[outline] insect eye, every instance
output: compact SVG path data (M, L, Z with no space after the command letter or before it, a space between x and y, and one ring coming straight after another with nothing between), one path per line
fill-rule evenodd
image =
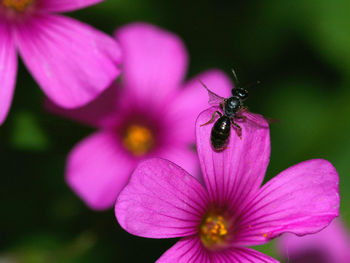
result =
M248 98L248 91L244 89L240 88L236 89L233 89L232 92L233 96L238 96L240 99L244 100Z

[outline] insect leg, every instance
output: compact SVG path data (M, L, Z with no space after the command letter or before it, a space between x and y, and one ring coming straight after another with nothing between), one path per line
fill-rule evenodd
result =
M212 115L211 119L207 122L203 124L199 125L202 126L204 126L213 122L215 118L216 113L217 114L221 117L222 117L222 115L219 111L215 111Z
M236 120L238 120L238 122L245 122L247 118L247 117L242 115L242 113L247 112L248 112L248 107L242 106L236 114L235 117Z
M220 107L224 112L224 107L226 99L220 103Z
M235 130L240 139L242 139L242 129L239 125L235 123L233 119L232 118L231 122L234 127Z

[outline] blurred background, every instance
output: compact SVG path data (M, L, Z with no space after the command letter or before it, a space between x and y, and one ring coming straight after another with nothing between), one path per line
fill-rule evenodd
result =
M99 5L68 14L110 34L119 26L135 21L148 21L173 32L182 38L187 46L190 58L188 78L210 68L219 68L230 74L231 68L236 70L242 84L261 80L261 85L250 90L250 97L247 104L251 110L281 121L271 125L272 154L266 180L292 165L311 158L324 158L330 160L340 174L341 211L345 224L350 227L350 177L350 88L350 2L346 0L303 0L285 1L275 0L227 1L219 0L213 1L107 0ZM96 212L89 210L68 187L64 181L65 158L73 145L91 133L90 129L66 119L46 113L42 106L44 95L21 63L19 70L16 92L8 119L0 129L0 163L1 167L0 200L0 262L12 263L23 262L69 262L153 262L177 240L145 239L132 236L121 229L114 217L114 211ZM258 249L272 256L278 257L272 242Z

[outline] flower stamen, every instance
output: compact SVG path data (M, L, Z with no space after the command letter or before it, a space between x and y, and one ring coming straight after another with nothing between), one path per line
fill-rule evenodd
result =
M2 3L4 7L15 10L15 11L22 12L26 10L27 8L33 4L34 0L2 0Z
M131 125L129 126L128 126L125 133L123 137L123 146L128 150L134 155L137 156L141 156L147 153L151 150L154 145L154 139L153 135L151 131L148 127L137 125Z
M204 219L200 225L199 232L202 243L208 248L216 248L216 247L224 245L225 241L227 240L228 234L228 226L227 222L222 215L209 215L204 218Z

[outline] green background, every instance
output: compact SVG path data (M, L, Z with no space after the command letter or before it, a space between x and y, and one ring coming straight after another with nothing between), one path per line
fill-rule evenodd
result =
M301 161L313 158L324 158L331 161L340 174L341 213L346 223L350 226L350 194L347 190L350 186L350 141L349 137L350 129L350 88L350 2L346 0L306 0L283 1L278 0L226 1L218 0L214 1L108 0L98 5L68 14L110 34L118 27L133 21L148 21L178 34L185 41L190 57L189 78L209 68L219 68L230 74L231 68L235 68L242 83L261 81L261 85L251 90L247 104L252 111L281 121L271 125L272 154L267 179L288 167ZM20 64L15 97L8 119L0 129L0 162L1 166L0 201L0 262L48 262L153 262L177 240L146 239L131 236L119 227L112 210L104 212L92 212L73 194L64 182L65 158L74 144L92 132L89 128L47 113L42 106L44 95L22 64ZM277 258L273 242L257 249Z

